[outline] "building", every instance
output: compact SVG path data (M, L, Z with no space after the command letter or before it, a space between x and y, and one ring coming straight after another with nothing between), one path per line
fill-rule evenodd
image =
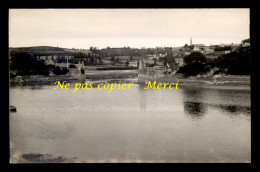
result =
M227 54L231 52L230 50L225 50L224 53Z
M102 64L111 64L111 61L106 59L102 59Z
M55 65L55 63L51 60L45 60L44 64L45 63L47 65Z
M55 67L59 67L61 69L68 69L70 64L71 63L57 63L56 62Z
M129 63L129 67L138 67L138 62L136 61L130 61Z
M195 51L204 50L205 46L204 44L193 44L194 48L192 49Z
M213 55L217 56L221 56L225 54L225 51L214 51Z
M213 48L209 46L205 46L203 52L203 54L210 54L214 53L214 48Z
M154 60L144 60L144 64L147 65L154 65Z
M217 55L209 54L210 55L205 55L205 57L209 59L213 59L219 57Z
M190 54L192 52L184 52L184 54L185 56Z
M174 58L176 63L177 63L179 67L180 67L184 65L184 61L183 58L179 57L181 58Z
M70 65L69 66L69 73L71 76L75 76L80 74L80 71L78 69L76 65L72 64Z
M250 42L244 42L246 43L242 43L242 47L249 47L250 46Z
M153 60L154 58L158 59L159 59L159 56L153 55L147 55L145 58L148 60ZM156 57L157 57L158 58L156 58Z

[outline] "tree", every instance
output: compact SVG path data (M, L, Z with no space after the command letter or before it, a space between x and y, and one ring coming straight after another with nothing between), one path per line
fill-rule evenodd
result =
M44 61L35 59L36 58L32 58L31 55L24 51L20 51L16 52L10 52L11 59L10 60L10 70L17 71L17 75L29 75L33 74L48 75L49 73L49 68L48 66L44 64Z
M154 58L154 65L157 65L157 60L158 59Z
M129 60L126 60L125 65L127 68L129 65Z
M57 66L53 69L53 73L56 75L63 75L68 73L70 71L67 69L66 68L62 69L58 66Z
M94 65L95 63L95 59L97 58L93 55L91 55L89 59L90 59L89 62L90 65Z
M88 54L85 54L81 52L80 52L76 54L76 58L79 63L82 63L83 61L84 65L89 65L89 57L92 55Z
M115 57L113 56L111 56L110 61L111 62L114 64L115 62Z
M116 58L116 63L119 63L119 57Z
M236 51L232 51L231 53L222 55L215 60L214 61L215 66L219 68L219 71L217 72L223 73L237 75L250 75L250 63L251 65L250 56L250 47L241 47Z
M168 66L169 65L171 69L171 70L175 70L177 66L177 64L173 56L172 48L166 48L166 50L165 50L167 54L163 59L162 57L162 61L164 64L164 66Z
M231 50L232 49L231 46L226 46L222 47L216 46L216 48L214 48L214 51L218 51Z
M242 40L242 44L246 43L250 43L250 39L249 38L247 39Z
M184 57L184 63L187 64L201 63L201 64L206 62L207 60L207 58L202 53L198 52L192 52L192 53Z
M184 57L184 61L185 65L183 67L179 68L178 73L183 73L188 76L194 76L196 75L205 73L209 71L210 70L210 66L208 65L208 61L207 59L202 53L198 52L192 52L191 54Z

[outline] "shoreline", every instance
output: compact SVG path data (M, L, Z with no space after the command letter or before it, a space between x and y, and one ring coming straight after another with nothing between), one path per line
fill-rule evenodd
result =
M141 85L145 85L145 82L148 81L159 83L175 83L178 81L180 87L187 88L185 87L208 88L230 89L234 89L251 90L251 76L245 76L227 75L215 77L215 76L200 77L200 78L193 77L185 78L181 75L177 74L178 75L170 75L162 77L138 77L138 71L132 71L126 70L124 71L92 71L86 74L74 76L70 75L58 75L46 76L40 75L22 76L14 78L9 79L9 87L24 86L33 86L54 85L55 82L58 81L62 82L65 81L72 83L94 83L94 85L101 83L110 83L114 82L116 83L120 81L123 83L131 83Z

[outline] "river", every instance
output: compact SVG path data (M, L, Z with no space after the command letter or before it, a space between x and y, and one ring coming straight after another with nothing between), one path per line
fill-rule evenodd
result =
M10 105L17 106L17 113L10 113L10 139L16 151L23 155L30 155L37 154L66 157L83 162L251 162L251 111L250 90L240 90L209 88L196 88L188 87L182 88L180 84L178 89L167 89L163 90L145 89L135 84L128 90L115 89L110 93L103 89L79 90L72 94L73 88L67 90L53 89L54 84L41 86L22 86L10 88Z

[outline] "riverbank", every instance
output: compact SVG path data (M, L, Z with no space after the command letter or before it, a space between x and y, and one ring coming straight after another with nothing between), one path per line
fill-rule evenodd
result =
M87 71L87 73L80 75L72 75L68 74L64 75L52 75L48 76L40 75L20 76L16 76L15 78L9 78L10 86L17 86L36 85L46 85L55 83L57 81L62 81L60 82L66 81L71 83L80 82L82 83L88 80L108 80L117 79L136 78L138 75L138 70L109 70L101 71L93 70L91 71Z
M228 89L226 88L233 89L250 89L250 76L245 76L225 75L219 75L203 77L190 77L186 78L182 75L176 74L178 75L169 75L167 76L154 78L150 77L144 78L146 77L139 77L138 80L138 84L143 85L148 81L154 82L155 81L158 83L176 83L178 80L179 87L192 87L213 88L223 88Z
M45 76L41 75L23 76L19 76L15 78L10 78L10 86L27 86L48 85L52 85L57 81L61 82L66 81L70 83L94 83L93 85L94 87L100 83L110 83L117 82L121 81L121 83L132 83L141 85L145 85L145 82L149 81L153 82L155 81L158 83L176 83L178 80L179 87L199 87L203 88L236 89L250 89L250 76L223 75L205 76L190 77L186 78L180 74L171 75L167 75L163 77L138 77L138 70L125 70L117 71L119 70L99 71L93 70L86 73L87 74L74 76L70 75L59 75Z
M86 79L98 80L101 79L109 79L126 78L130 78L137 77L138 75L138 70L120 70L122 71L116 70L108 70L106 71L87 71L85 74Z

